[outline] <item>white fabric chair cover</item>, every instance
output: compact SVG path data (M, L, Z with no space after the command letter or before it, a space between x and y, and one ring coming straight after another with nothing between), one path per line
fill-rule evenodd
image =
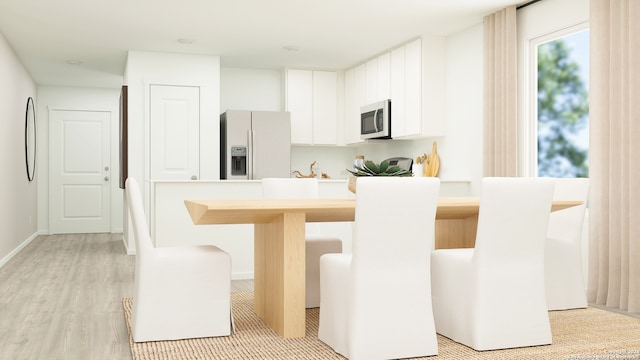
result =
M219 248L211 245L154 248L149 233L139 188L134 178L129 177L126 181L126 189L127 201L134 230L136 249L136 257L133 308L131 322L133 338L135 342L170 340L230 335L232 322L231 311L231 256Z
M430 254L434 246L435 217L440 184L438 178L422 177L360 177L357 184L355 226L352 254L329 254L321 256L321 299L318 338L339 353L350 359L392 359L436 355L438 350L431 304L430 267Z
M338 238L320 234L319 231L319 225L315 223L306 223L306 230L305 257L306 269L305 273L306 291L306 297L305 302L306 308L312 308L320 306L320 283L319 260L321 255L328 253L342 253L342 240ZM262 178L263 197L267 199L319 198L319 191L318 180L314 178Z
M436 329L439 334L477 350L499 349L548 344L552 341L549 319L546 305L544 276L544 248L554 186L553 180L538 178L483 178L475 249L442 249L433 251L431 266L433 306Z
M578 308L586 308L588 304L583 274L582 253L583 226L585 217L585 213L589 190L589 178L564 178L555 180L554 200L582 200L582 205L569 208L551 213L549 223L545 253L545 270L546 296L548 310L558 310Z

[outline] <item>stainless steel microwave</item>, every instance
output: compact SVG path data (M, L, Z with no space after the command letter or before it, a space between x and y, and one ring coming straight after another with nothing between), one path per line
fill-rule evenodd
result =
M361 107L361 139L391 139L391 100L385 100Z

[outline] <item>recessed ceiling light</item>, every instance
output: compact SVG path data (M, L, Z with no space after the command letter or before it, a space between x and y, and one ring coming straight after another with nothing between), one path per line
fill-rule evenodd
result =
M82 64L82 61L78 60L76 60L70 59L72 60L67 60L66 63L70 65L78 65Z
M185 45L189 45L194 43L194 40L192 39L185 38L181 38L176 41L179 43Z
M284 46L283 49L287 51L296 52L294 51L298 51L301 49L297 46Z

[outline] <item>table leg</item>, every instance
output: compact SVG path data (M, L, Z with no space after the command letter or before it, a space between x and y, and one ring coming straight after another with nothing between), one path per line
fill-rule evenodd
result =
M477 231L478 215L460 219L437 219L435 226L435 249L461 248L473 248L475 245L475 239Z
M277 333L286 338L305 337L305 213L286 213L278 216L269 223L261 224L255 224L254 245L254 307L257 314Z

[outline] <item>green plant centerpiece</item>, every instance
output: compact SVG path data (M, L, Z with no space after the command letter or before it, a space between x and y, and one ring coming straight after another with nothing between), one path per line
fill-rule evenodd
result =
M351 192L356 193L356 181L357 177L366 176L413 176L412 171L403 169L397 166L389 166L389 162L385 160L377 164L370 160L366 160L361 167L357 166L354 166L354 170L345 169L354 176L349 178L348 187Z

